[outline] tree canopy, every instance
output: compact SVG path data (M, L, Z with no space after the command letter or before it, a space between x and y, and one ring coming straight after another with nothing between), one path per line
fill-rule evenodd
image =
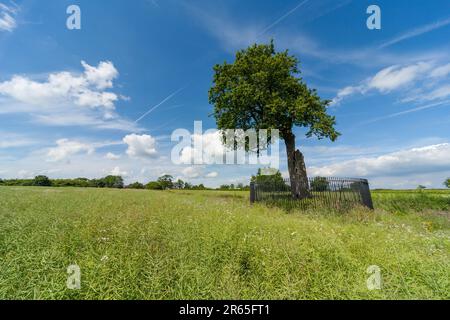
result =
M307 138L314 136L319 139L328 138L334 142L340 134L335 130L336 118L326 113L330 101L321 99L315 90L309 88L300 76L299 63L298 59L287 51L276 52L273 41L269 44L256 44L246 49L237 52L235 60L232 64L226 63L214 66L214 72L213 85L209 92L209 102L214 105L214 115L218 129L222 130L226 146L235 149L241 147L243 141L246 150L259 151L266 148L268 143L272 142L272 134L269 130L267 141L259 141L254 145L250 145L250 139L235 138L230 144L226 136L226 130L233 129L247 130L254 129L279 130L280 137L285 141L292 195L296 198L310 197L306 167L303 154L296 147L296 138L293 132L294 127L300 127L305 128Z
M256 44L244 50L237 52L235 62L231 64L225 63L214 66L214 84L209 93L209 102L214 105L214 114L218 128L222 130L229 129L279 129L282 138L286 138L295 126L308 128L306 137L330 138L333 142L340 134L334 129L335 118L325 113L330 101L321 99L315 90L309 89L300 76L297 58L286 51L276 53L273 41L269 44Z
M258 169L256 176L252 176L250 181L256 183L260 184L281 185L285 185L285 182L280 171L276 170L273 174L267 175L263 174L262 170Z
M174 187L173 178L174 180L173 176L169 175L164 175L160 177L159 177L157 181L161 186L163 190L170 189L171 189Z
M322 192L327 191L329 188L329 184L328 180L324 177L315 177L311 182L311 188L313 191Z
M40 176L36 176L33 181L33 186L50 186L53 184L47 176L39 175Z

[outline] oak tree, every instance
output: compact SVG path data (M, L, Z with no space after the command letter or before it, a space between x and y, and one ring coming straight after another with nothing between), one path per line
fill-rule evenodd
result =
M233 63L225 63L214 66L214 74L213 85L209 93L209 101L214 107L214 114L219 130L236 129L248 130L253 129L279 129L280 138L285 142L288 161L288 167L293 198L304 198L310 195L304 157L301 151L296 149L296 137L293 131L294 127L306 127L306 137L314 136L319 139L328 138L333 141L337 139L340 134L334 128L336 122L334 117L327 114L327 107L331 101L321 99L315 90L309 88L300 76L299 63L298 59L287 51L276 52L273 41L269 44L256 44L238 52ZM258 151L261 146L258 144Z

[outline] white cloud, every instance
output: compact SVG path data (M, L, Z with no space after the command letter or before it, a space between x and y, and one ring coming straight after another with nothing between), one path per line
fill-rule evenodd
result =
M450 142L440 144L398 151L375 157L364 157L323 166L319 167L310 167L309 172L315 176L335 176L368 177L398 177L450 171Z
M206 178L214 178L218 177L219 173L218 175L218 172L212 171L214 172L211 172L205 175Z
M117 155L113 153L109 152L108 152L105 157L109 160L118 160L122 157L119 155Z
M348 86L338 91L337 95L332 101L332 105L338 105L343 99L356 93L361 93L365 91L364 86Z
M117 77L118 73L111 62L101 62L97 68L89 65L82 61L85 72L79 75L68 72L60 72L50 74L45 82L38 82L24 76L14 75L11 80L0 83L0 94L12 98L17 101L30 105L41 106L45 107L63 103L72 103L79 106L95 108L100 107L108 109L114 109L114 102L119 99L118 95L111 92L99 91L95 89L103 89L112 87L112 81Z
M28 146L32 144L33 142L30 140L7 140L5 141L0 141L0 149L14 148L19 147Z
M448 84L437 88L425 96L425 99L428 100L444 99L450 96L450 85Z
M440 66L436 68L431 72L430 76L434 78L439 78L448 76L450 73L450 63Z
M156 144L156 140L152 136L148 135L141 135L131 134L123 138L123 142L127 144L128 148L126 152L130 157L137 158L153 158L157 156Z
M202 156L203 162L208 163L210 160L215 159L216 156L221 157L226 150L222 142L221 135L218 130L206 132L202 135L194 134L192 137L193 141L201 141L202 145ZM189 146L182 149L180 156L180 162L184 164L190 164L194 163L194 155L197 153L194 147Z
M16 23L15 19L9 14L5 12L1 12L0 15L0 30L7 31L11 32L14 28L15 29L17 24Z
M95 149L92 145L76 141L72 141L67 139L61 139L56 142L57 146L53 148L49 149L47 154L49 161L60 161L66 159L70 156L77 154L82 153L92 154L95 150Z
M373 76L355 86L348 86L338 91L337 95L333 100L332 105L338 105L346 98L352 95L359 94L365 94L371 91L377 91L383 94L389 93L393 91L400 91L407 97L400 100L403 102L420 101L440 99L445 99L448 95L448 86L436 87L440 85L440 80L446 81L445 77L450 74L450 64L436 65L436 62L420 62L409 65L402 66L396 65L385 68L381 70ZM436 81L429 81L430 78Z
M116 176L120 176L124 177L128 176L128 172L124 171L121 170L120 167L116 167L108 173L110 173L110 175Z
M34 177L35 175L34 173L26 170L19 170L17 174L18 176L18 178L23 179L30 179Z
M399 66L392 66L384 69L377 73L373 78L368 81L367 85L367 89L376 89L383 93L391 91L405 86L412 83L414 81L425 72L431 69L431 64L423 62L419 62L419 63L403 67Z
M196 19L211 35L219 40L225 50L233 52L237 49L241 49L255 42L263 27L262 25L258 26L247 26L237 25L233 20L232 15L228 15L225 8L222 8L211 13L203 9L201 9L192 5L185 4L185 6L191 15L195 17ZM219 10L223 15L218 15Z
M124 131L142 131L143 129L136 127L135 123L129 121L124 119L118 118L110 119L106 119L102 116L98 118L95 114L89 113L84 113L70 112L70 111L64 114L40 115L35 115L34 121L39 124L53 126L87 126L92 127L96 129L108 129Z
M0 132L0 149L4 149L15 148L21 147L30 146L37 143L37 140L34 139L20 134L5 132Z
M0 31L3 31L12 32L17 26L16 18L15 17L17 13L19 8L16 6L9 6L2 3L0 3Z
M9 80L0 83L0 104L0 113L28 113L35 121L49 125L82 125L100 128L109 128L131 130L137 130L136 125L119 117L115 111L115 103L125 97L110 91L104 91L113 87L113 81L117 78L119 73L112 63L108 61L101 61L96 68L82 61L84 72L80 74L64 71L52 73L43 81L34 80L27 76L15 75Z
M182 173L185 178L194 179L200 177L202 174L202 168L197 166L195 167L188 167L182 170Z
M113 81L119 74L117 70L112 63L108 61L104 62L104 61L100 62L98 66L96 67L91 66L84 61L81 62L85 70L84 75L87 81L92 84L98 89L103 90L101 89L112 88L113 86Z

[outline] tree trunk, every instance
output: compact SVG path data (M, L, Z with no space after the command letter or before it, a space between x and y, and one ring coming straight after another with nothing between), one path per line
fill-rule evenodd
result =
M302 199L310 197L309 186L305 163L303 154L298 150L295 149L295 136L292 132L284 136L286 147L288 162L288 167L291 186L292 197L296 199Z

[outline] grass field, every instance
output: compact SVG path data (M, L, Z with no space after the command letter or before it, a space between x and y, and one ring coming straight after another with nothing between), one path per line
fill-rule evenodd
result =
M250 206L246 192L184 191L148 191L92 189L13 188L0 187L0 299L286 299L450 299L450 191L404 192L374 191L375 212L357 209L345 214L326 212L288 212L258 204ZM380 266L383 280L383 289L370 291L366 287L367 269L371 265ZM81 290L69 290L66 286L68 265L77 264L81 269Z

